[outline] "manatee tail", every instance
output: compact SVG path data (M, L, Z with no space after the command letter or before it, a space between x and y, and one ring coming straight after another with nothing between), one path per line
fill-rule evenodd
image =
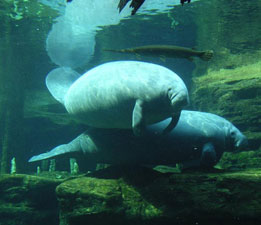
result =
M59 68L54 69L50 72L49 72L46 78L46 85L48 89L54 98L63 104L64 102L64 98L68 90L74 81L78 79L81 76L77 72L68 67L61 67Z
M68 151L68 149L66 144L62 144L64 145L60 145L56 147L50 151L45 153L43 153L39 155L34 156L29 159L28 162L32 162L39 161L46 159L52 158L56 158L57 156L66 154Z
M67 144L60 145L49 151L50 152L43 153L39 155L34 156L29 159L28 162L32 162L39 161L46 159L52 158L56 158L60 156L68 155L69 154L71 155L78 152L81 152L82 150L81 146L82 138L84 138L83 134L82 134Z
M213 56L213 51L212 50L208 50L203 52L202 53L200 56L201 59L205 61L209 61Z

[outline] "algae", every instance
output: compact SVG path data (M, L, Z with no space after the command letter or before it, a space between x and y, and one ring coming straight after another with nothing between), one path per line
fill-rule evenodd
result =
M84 224L104 224L104 220L110 221L110 224L176 224L196 224L194 223L207 224L211 223L220 224L216 221L222 221L222 224L236 223L237 220L245 221L260 220L259 215L261 211L260 204L261 195L258 190L261 184L261 170L250 170L235 172L228 172L222 171L214 173L205 173L194 171L194 172L174 174L156 174L151 170L152 178L145 182L139 178L148 175L148 171L135 168L129 168L129 172L125 171L116 178L115 175L118 171L119 167L115 167L116 171L109 169L113 178L109 178L105 169L106 178L88 177L78 178L66 181L57 187L57 194L60 207L60 214L61 224L65 225ZM139 172L137 178L128 175Z
M14 175L0 175L0 217L1 219L0 224L10 225L14 225L43 224L58 225L58 208L57 201L55 195L55 187L62 182L61 180L49 179L41 177L20 174Z

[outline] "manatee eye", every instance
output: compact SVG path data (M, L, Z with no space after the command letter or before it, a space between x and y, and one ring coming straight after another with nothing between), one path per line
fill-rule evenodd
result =
M237 132L233 131L230 133L233 138L236 134L236 133Z

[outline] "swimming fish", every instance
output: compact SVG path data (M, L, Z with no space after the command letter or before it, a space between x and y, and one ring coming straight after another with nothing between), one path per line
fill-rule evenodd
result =
M146 0L132 0L131 5L130 3L130 8L134 8L133 9L131 13L131 15L134 15L136 12L144 2ZM120 0L118 6L119 12L123 11L122 10L130 0Z
M186 2L190 3L192 1L190 0L180 0L180 2L182 5Z
M134 8L133 9L131 13L131 15L134 15L136 12L141 6L145 1L146 0L132 0L131 5L130 3L130 8ZM122 10L130 0L120 0L118 6L119 12L123 11ZM180 2L182 5L186 2L190 3L192 1L190 0L180 0Z
M131 15L135 15L136 12L141 6L145 1L146 0L132 0L130 6L128 7L133 8L133 9L131 13ZM118 6L119 12L123 11L122 10L130 0L120 0ZM190 0L180 0L180 2L182 5L186 2L190 3L192 1ZM72 2L72 0L66 0L67 3Z
M142 46L134 48L118 49L104 49L104 51L108 51L122 53L132 53L137 55L138 56L143 55L152 56L156 56L162 58L166 57L171 58L185 58L191 61L193 57L198 57L203 60L207 61L211 59L213 55L213 51L211 50L202 51L198 51L194 49L183 47L171 45L145 45L147 46Z

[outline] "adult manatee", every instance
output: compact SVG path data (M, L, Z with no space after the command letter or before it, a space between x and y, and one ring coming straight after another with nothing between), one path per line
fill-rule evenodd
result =
M41 154L37 156L33 156L29 161L30 162L67 155L72 156L82 154L88 159L98 163L125 164L132 164L169 165L177 163L182 163L186 167L196 166L211 167L215 165L221 157L223 152L227 151L231 152L246 147L247 143L246 137L231 123L222 117L209 113L183 110L179 121L177 125L172 131L165 135L159 135L169 122L170 118L158 123L152 125L148 127L147 135L142 137L136 137L130 130L104 129L90 129L76 138L71 142L67 144L61 145L46 153Z
M92 69L80 76L74 71L69 68L59 68L55 69L48 74L46 80L46 85L53 96L64 105L69 114L74 115L79 121L90 126L98 128L132 128L135 135L141 135L144 131L146 125L161 121L169 117L173 117L165 131L171 130L177 123L182 109L188 102L188 94L186 86L179 76L167 68L154 64L144 62L132 61L117 61L103 64Z

